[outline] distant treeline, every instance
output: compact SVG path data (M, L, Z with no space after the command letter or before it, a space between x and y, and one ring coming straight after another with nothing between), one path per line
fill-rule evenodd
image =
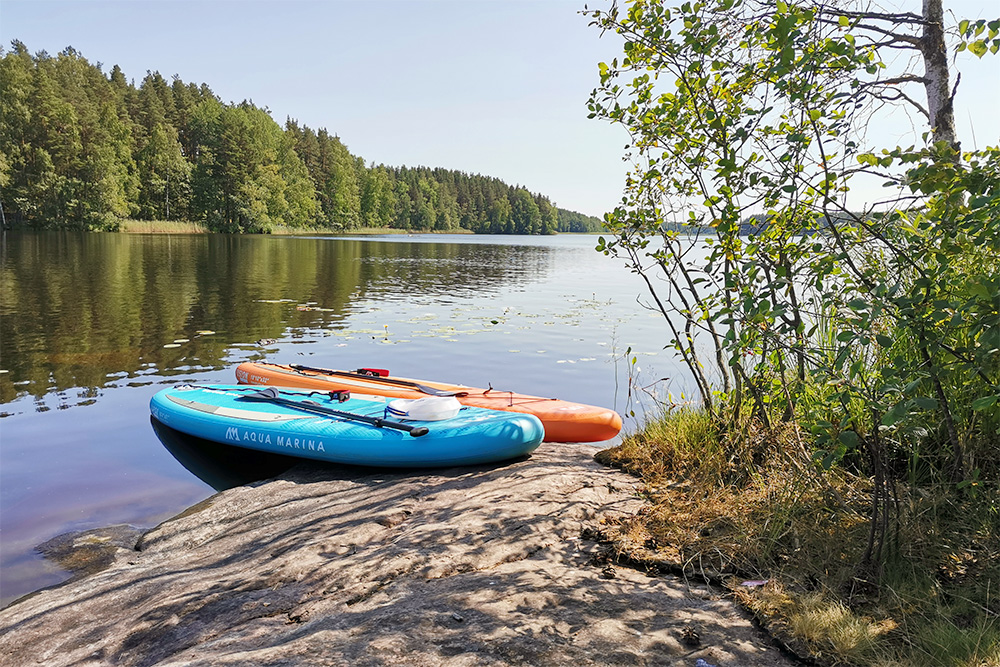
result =
M137 87L116 64L107 76L71 47L54 57L42 52L31 56L24 44L14 40L10 52L0 48L0 197L7 224L116 231L125 219L196 221L218 232L268 232L276 226L346 230L369 227L507 234L547 234L559 231L601 231L601 220L555 207L548 198L490 177L443 169L367 165L326 129L314 130L289 119L283 129L267 112L251 103L225 104L204 84L185 83L176 76L168 83L158 72L149 72Z

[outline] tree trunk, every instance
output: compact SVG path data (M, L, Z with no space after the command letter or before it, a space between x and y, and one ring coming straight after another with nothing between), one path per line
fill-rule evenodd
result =
M958 147L956 135L952 94L950 88L948 60L944 31L944 22L942 0L923 0L923 14L925 21L920 47L925 66L924 83L928 106L928 112L934 142L943 141L954 147Z

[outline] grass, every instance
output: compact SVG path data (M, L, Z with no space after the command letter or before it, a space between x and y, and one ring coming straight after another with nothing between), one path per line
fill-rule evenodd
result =
M957 493L953 487L909 486L897 479L898 511L888 556L878 565L861 563L869 531L870 482L866 476L841 467L825 472L813 464L806 438L790 423L768 431L751 423L723 431L697 409L671 411L597 456L598 460L640 476L649 505L643 512L612 527L609 534L622 558L717 582L760 619L763 625L795 652L822 665L852 665L878 667L999 667L1000 663L1000 500L995 484L982 484L975 495Z
M120 231L127 233L166 234L176 234L209 233L208 229L199 223L179 221L156 221L134 220L126 220L121 225Z

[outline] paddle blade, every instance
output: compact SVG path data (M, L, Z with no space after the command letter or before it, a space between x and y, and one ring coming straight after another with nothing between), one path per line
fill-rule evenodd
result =
M244 395L245 398L268 400L271 400L279 398L279 391L274 387L267 387L262 390Z

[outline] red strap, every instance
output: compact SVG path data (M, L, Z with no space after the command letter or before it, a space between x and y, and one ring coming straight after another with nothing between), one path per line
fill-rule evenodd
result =
M357 374L375 377L385 377L389 376L389 369L369 368L360 368L355 371Z

